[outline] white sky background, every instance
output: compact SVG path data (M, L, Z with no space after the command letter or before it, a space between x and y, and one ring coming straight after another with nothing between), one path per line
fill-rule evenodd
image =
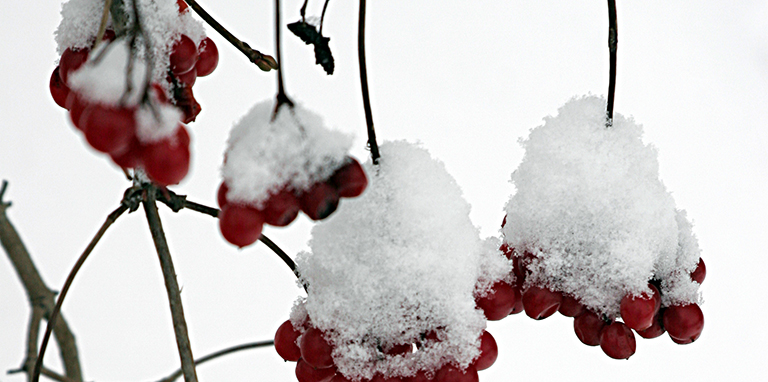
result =
M768 1L618 1L619 57L616 112L633 117L645 127L645 140L658 148L662 180L693 222L709 272L703 285L705 326L701 339L690 345L675 345L666 335L649 341L638 337L637 352L629 361L617 361L577 341L571 320L558 315L538 323L521 314L488 325L500 346L497 364L479 375L484 382L518 379L573 380L754 380L768 373L765 284L768 247L768 131ZM606 1L421 1L388 0L368 4L367 55L374 118L379 139L417 139L447 166L473 207L471 217L484 236L497 235L505 203L514 191L508 180L524 154L517 141L570 98L588 93L606 94L608 81L607 12ZM57 59L53 34L60 18L58 2L24 2L3 0L0 6L0 116L0 177L11 182L5 198L14 202L9 213L47 283L54 290L60 289L71 266L110 211L116 208L128 183L107 157L90 150L48 93L48 81ZM165 291L143 211L122 217L104 237L78 276L63 309L77 338L85 379L97 381L154 381L174 371L178 361ZM181 286L194 354L198 357L231 345L272 338L300 291L287 267L261 244L239 251L221 239L215 219L186 210L176 215L161 206L161 214ZM275 95L275 75L261 72L208 27L221 53L220 65L211 76L199 79L193 90L204 110L190 127L194 163L188 178L173 190L203 204L214 205L222 155L230 126L255 103ZM283 62L288 95L324 116L330 125L358 134L353 155L366 160L365 129L357 67L357 2L330 2L324 28L336 60L336 74L328 78L314 63L313 51L284 29ZM6 256L0 258L0 382L19 382L25 377L3 373L21 365L29 310L26 295ZM271 348L242 352L199 367L198 376L205 381L295 381L294 363L284 363ZM225 2L204 1L202 5L231 31L265 53L273 52L273 2L232 0ZM264 232L291 255L305 247L311 223L304 217L286 229L267 228ZM283 22L297 21L301 1L284 1ZM307 14L319 15L323 2L312 0ZM48 364L57 369L56 351L48 352Z

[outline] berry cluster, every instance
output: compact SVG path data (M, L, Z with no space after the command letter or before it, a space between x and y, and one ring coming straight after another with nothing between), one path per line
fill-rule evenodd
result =
M217 195L217 199L221 212L219 216L219 224L221 232L226 240L239 247L244 247L253 243L259 238L264 224L282 227L289 225L297 217L300 210L313 220L323 220L336 210L341 197L356 197L363 193L368 183L364 170L358 161L348 156L345 163L333 172L329 179L311 185L308 190L298 191L284 187L279 191L270 194L261 208L254 204L246 204L235 202L230 202L227 198L229 187L225 181L220 184Z
M296 362L296 377L299 382L352 382L349 378L337 371L332 355L334 346L328 342L322 331L314 327L307 321L297 329L290 320L286 320L278 329L275 335L275 350L284 360ZM479 380L477 371L488 369L495 361L498 355L498 348L495 340L489 332L484 331L479 339L479 355L468 367L461 369L447 363L437 370L429 373L421 370L410 376L385 376L379 373L368 379L363 379L362 382L475 382ZM436 346L440 341L440 335L433 331L421 335L418 341L390 346L386 348L379 346L382 357L406 357L410 354L432 346Z
M159 185L178 184L186 175L190 165L189 135L184 124L194 121L201 108L194 98L191 88L197 77L209 75L218 65L218 50L212 40L205 38L198 44L185 34L178 34L169 51L167 74L164 80L155 78L151 84L146 84L146 71L154 72L157 68L147 68L146 63L138 59L133 47L128 47L130 36L116 38L113 29L106 29L100 46L94 48L95 36L91 37L92 42L86 47L69 46L63 51L58 65L52 73L49 85L51 94L57 105L68 110L73 125L83 133L88 144L97 151L108 154L114 163L123 168L143 168L149 178ZM185 3L179 0L179 13L187 12ZM131 75L127 67L133 65Z
M590 346L599 346L609 357L617 359L627 359L635 353L636 343L633 330L643 338L655 338L667 332L674 343L682 344L692 343L701 335L704 321L702 311L696 303L681 304L663 307L660 289L661 281L653 279L648 284L649 292L638 296L627 294L621 299L620 312L622 322L585 307L577 297L539 285L525 285L526 276L530 274L528 266L535 256L528 252L518 253L504 243L500 249L513 263L513 272L515 276L515 286L501 286L494 299L478 299L478 306L482 306L489 319L502 319L504 312L508 311L513 314L524 310L529 317L538 320L544 319L558 312L565 316L574 318L574 331L581 342ZM706 274L706 269L703 261L700 257L697 267L690 274L691 280L701 284ZM505 217L502 227L507 223Z

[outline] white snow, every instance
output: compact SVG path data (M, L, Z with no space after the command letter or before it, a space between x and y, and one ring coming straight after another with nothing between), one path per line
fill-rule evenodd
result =
M271 121L274 105L274 98L257 104L243 117L234 126L230 133L222 173L223 178L229 188L227 196L228 201L255 205L261 207L271 191L276 192L284 187L299 191L306 190L315 183L326 180L344 161L352 142L352 136L325 127L321 117L297 104L292 109L287 105L282 106L275 121Z
M698 258L698 248L684 214L678 214L673 198L659 179L656 149L642 142L642 127L632 119L616 114L611 128L605 128L605 100L594 95L572 99L559 109L557 116L545 118L544 124L531 130L529 138L521 141L526 151L522 162L511 176L517 191L507 204L507 224L502 231L508 244L520 255L525 251L535 254L527 284L538 284L579 297L587 307L613 317L617 316L620 300L625 294L637 294L647 290L647 283L655 275L666 280L661 291L678 300L695 299L695 285L681 281L693 269Z
M310 243L311 253L303 252L297 258L297 267L308 286L308 298L299 300L291 317L295 327L299 328L307 313L313 325L324 331L335 347L333 358L340 372L352 379L370 378L376 373L392 376L412 375L418 370L434 371L448 362L465 368L478 355L479 337L485 327L486 321L481 311L476 309L473 294L476 288L484 289L497 280L509 275L511 266L498 250L498 240L482 242L469 218L470 205L463 199L461 190L440 161L433 159L424 148L402 141L382 143L380 163L376 168L369 161L363 165L371 180L367 189L360 197L344 201L334 215L313 227ZM382 354L378 347L385 349L397 344L416 343L422 334L436 331L441 341L431 342L416 352L395 356Z

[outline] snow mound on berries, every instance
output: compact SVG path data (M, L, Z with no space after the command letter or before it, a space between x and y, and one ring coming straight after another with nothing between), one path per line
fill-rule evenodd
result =
M174 42L178 40L182 34L187 35L197 46L206 37L202 23L192 17L191 12L187 11L180 14L175 1L137 0L137 7L141 16L140 21L145 36L137 36L136 46L141 57L150 58L153 64L153 81L158 82L164 81L170 64L169 57ZM62 5L61 15L62 19L55 33L55 37L60 55L68 48L90 48L94 43L101 21L104 4L104 0L70 0ZM132 1L123 1L123 10L129 19L128 25L132 25L134 14ZM144 38L148 37L152 51L146 55ZM110 16L108 26L112 25Z
M139 104L145 91L146 69L146 63L138 57L133 57L131 74L130 78L126 75L128 63L131 61L129 43L125 37L108 44L103 44L91 53L91 57L99 57L98 60L89 60L69 76L69 87L89 102L114 106L133 107ZM143 103L137 110L136 115L137 127L136 134L141 143L152 143L174 135L179 125L181 113L178 109L169 104L163 104L159 102L153 102L151 106Z
M259 209L268 198L271 190L274 194L285 187L297 191L304 191L314 184L325 180L338 168L343 164L352 143L352 136L338 131L328 130L320 116L304 108L298 103L292 108L287 105L282 106L274 121L271 120L275 104L273 99L256 104L241 120L236 123L230 133L222 173L224 180L228 187L227 199L231 202L256 205Z
M663 280L662 293L668 294L667 299L695 301L698 285L686 275L695 268L699 255L698 247L684 213L677 212L673 198L659 179L656 148L642 143L642 127L632 119L616 114L612 127L606 129L605 100L594 95L572 99L559 109L557 116L545 118L545 124L531 130L528 139L520 141L526 151L522 162L511 176L517 190L507 205L507 223L502 231L508 244L521 256L525 251L535 255L526 284L538 284L576 296L588 308L616 317L621 299L626 294L636 295L648 290L647 285L652 276Z
M333 216L312 228L311 253L303 252L296 259L302 282L309 286L307 300L300 300L291 317L296 328L306 319L301 313L305 310L312 325L322 330L335 347L333 357L338 370L350 379L370 378L377 372L389 377L413 375L418 370L434 371L446 363L467 367L478 355L479 337L485 326L483 312L475 308L473 293L480 278L487 286L511 272L509 262L498 251L498 243L483 243L469 218L470 206L463 198L461 190L442 163L432 158L425 149L403 141L381 144L381 156L378 167L366 162L365 168L370 177L368 189L359 197L344 202ZM395 345L417 343L428 333L438 333L439 341L428 342L417 351L403 355L387 355L381 352Z

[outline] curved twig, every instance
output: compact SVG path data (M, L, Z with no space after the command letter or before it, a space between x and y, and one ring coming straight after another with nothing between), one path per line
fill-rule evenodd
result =
M617 17L615 0L608 0L609 18L609 40L610 62L609 87L608 91L606 115L607 119L606 123L606 127L611 127L613 118L614 102L616 82L617 60Z
M367 127L368 139L368 147L370 148L372 161L374 165L378 164L378 160L380 155L376 139L368 87L367 72L365 52L365 26L366 4L366 0L360 0L358 35L358 53L360 72L362 95Z
M285 104L292 108L294 105L293 101L287 96L284 85L283 76L283 72L281 52L281 21L280 2L279 0L275 0L275 39L276 51L278 66L277 74L278 88L278 92L276 96L276 101L271 120L274 121L276 118L280 107Z
M244 344L235 346L221 350L205 356L195 361L195 366L198 366L208 361L239 351L274 345L274 341L270 340L268 341L264 341ZM172 382L179 378L182 374L182 370L180 369L167 377L160 380L157 382Z

